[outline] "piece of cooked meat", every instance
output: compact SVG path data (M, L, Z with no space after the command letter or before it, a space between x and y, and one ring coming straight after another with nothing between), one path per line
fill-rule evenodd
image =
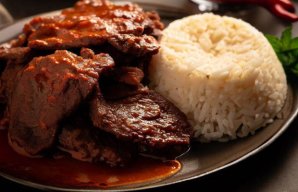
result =
M147 67L148 66L151 60L152 56L150 55L148 55L140 57L132 53L125 53L120 51L110 44L108 43L106 43L100 46L91 47L92 51L93 49L95 53L107 53L114 59L116 67L126 66L133 67L137 67L142 70L145 74L146 77L146 73Z
M105 98L110 99L118 99L123 98L137 94L148 90L148 88L143 86L141 82L144 76L143 72L139 68L133 67L117 67L113 69L108 71L107 71L101 75L100 80L100 89Z
M9 138L11 146L19 153L30 156L38 155L45 150L51 147L55 139L58 126L60 121L74 111L77 107L93 90L98 83L99 74L104 70L114 66L113 60L109 55L105 54L94 55L93 59L85 59L70 52L64 50L62 51L56 51L54 54L43 57L35 57L29 64L16 78L16 84L9 103L10 120L9 129Z
M103 0L81 0L72 8L64 10L60 15L52 17L34 18L30 23L25 26L23 31L28 37L28 46L32 48L41 49L65 49L83 47L98 46L107 42L114 46L119 50L126 53L132 53L138 56L150 55L157 54L159 47L158 43L153 36L157 34L157 32L164 28L158 15L151 12L145 12L137 5L129 3L124 5L122 4L116 4Z
M67 9L62 12L62 14L70 16L78 16L95 15L99 17L104 18L108 20L116 20L117 24L119 24L117 28L123 29L119 32L123 33L127 32L130 33L135 31L142 32L142 34L152 35L155 36L155 32L159 33L164 27L163 23L161 23L159 15L155 12L144 12L143 9L136 4L127 3L123 4L114 4L109 1L105 0L79 0L73 8Z
M0 130L6 130L8 128L9 124L9 115L8 113L6 104L1 103L0 106Z
M190 137L191 133L190 126L187 121L185 115L171 103L154 91L148 91L122 99L114 100L106 100L98 89L96 96L91 100L90 108L91 118L94 126L105 131L112 133L118 138L136 143L140 152L149 155L155 155L160 157L171 158L179 156L188 150L190 142Z
M17 38L10 41L6 43L0 45L0 61L4 61L13 60L15 64L16 63L21 63L25 61L27 59L31 52L31 50L30 48L25 46L27 40L27 36L24 34L22 34L17 37Z
M4 70L1 75L0 80L1 83L0 88L0 95L1 99L0 103L7 103L13 91L16 81L17 74L25 68L23 67L25 67L23 63L20 63L12 61L8 61Z
M25 67L23 63L19 63L14 60L8 60L4 70L1 75L0 80L0 104L1 108L0 123L0 129L7 129L9 125L9 113L8 104L11 98L12 93L16 83L16 78L18 73L23 70L24 66Z
M152 55L158 53L159 46L156 40L153 36L144 35L140 36L136 36L129 34L118 34L110 37L107 41L113 46L122 52L134 54L136 56Z
M7 48L5 49L20 47L25 47L27 42L27 36L24 34L20 34L17 38L13 39L10 41L6 43L4 43L0 45L0 49Z
M80 115L76 115L71 117L65 124L59 137L59 148L64 151L70 154L75 159L82 161L95 162L93 163L103 162L113 167L116 166L123 166L129 163L132 159L137 153L136 147L132 143L124 142L119 140L114 136L110 134L93 127L88 117L81 114Z
M138 68L134 67L121 67L117 68L108 75L111 76L116 81L130 85L134 86L138 86L140 85L143 78L144 78L144 74L142 70Z
M15 62L16 63L22 63L28 58L31 53L31 48L27 47L22 47L6 48L0 47L0 60L6 60L4 61L10 60Z

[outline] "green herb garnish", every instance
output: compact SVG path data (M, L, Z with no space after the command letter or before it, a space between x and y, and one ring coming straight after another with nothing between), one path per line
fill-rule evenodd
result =
M281 37L279 38L275 36L271 35L266 35L266 37L272 46L276 53L284 68L287 73L291 73L297 76L298 76L298 37L292 37L292 27L287 27L282 33Z

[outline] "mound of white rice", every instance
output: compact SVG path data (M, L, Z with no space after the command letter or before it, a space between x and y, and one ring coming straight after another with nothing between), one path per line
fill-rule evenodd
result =
M195 132L195 136L198 140L203 141L234 139L238 137L244 137L271 122L284 105L287 93L287 86L285 73L274 51L262 33L257 30L248 23L234 18L217 16L212 14L190 16L173 22L164 30L159 54L154 57L149 69L151 84L156 90L171 101L186 114Z

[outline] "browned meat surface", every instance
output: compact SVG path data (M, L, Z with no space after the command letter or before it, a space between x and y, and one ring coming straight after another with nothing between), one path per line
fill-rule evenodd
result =
M121 166L126 164L139 153L165 158L175 158L188 150L190 141L191 130L185 116L175 106L158 94L146 87L147 67L153 54L157 54L159 47L157 39L161 34L163 26L157 13L144 11L137 5L131 3L125 4L115 4L105 0L80 0L74 7L62 11L60 15L51 17L35 18L24 27L23 32L19 37L0 46L0 129L8 129L9 142L15 151L26 156L39 156L58 146L62 150L71 154L73 158L84 161L99 162L104 162L111 166Z
M116 80L116 81L130 85L139 86L144 76L144 75L143 71L138 68L134 67L120 67L116 69L109 75Z
M144 35L140 36L136 36L125 34L120 34L122 35L117 35L111 36L108 40L109 43L116 48L122 52L127 53L131 53L137 56L141 56L148 55L152 55L157 53L159 48L159 46L155 38L151 36Z
M187 151L190 143L190 126L187 122L185 115L175 107L175 106L158 94L152 91L148 91L140 94L117 100L105 100L103 96L98 92L97 96L92 99L90 109L93 125L98 128L111 133L115 135L117 138L133 142L137 144L140 152L150 155L156 155L160 157L172 158L178 156Z
M106 163L111 166L123 166L130 162L132 158L136 156L136 148L132 143L120 141L110 134L95 128L92 125L89 121L88 117L83 117L78 115L71 118L62 128L62 132L59 137L59 148L64 151L68 152L73 158L78 160L92 162L96 163L98 162L102 162Z
M21 63L25 61L27 59L31 52L31 49L28 47L16 47L14 48L0 48L0 60L12 60L16 63Z
M140 57L132 53L124 53L120 51L114 47L110 44L108 43L106 43L100 46L92 47L91 46L92 51L93 49L95 53L108 53L114 60L117 67L127 66L132 67L137 67L143 71L145 77L146 75L145 70L150 62L152 57L151 55L148 55Z
M0 129L7 129L9 125L9 121L8 102L10 98L13 90L12 90L16 82L15 79L17 75L18 72L23 69L24 65L23 67L22 65L10 62L8 62L8 64L3 72L1 77L0 80L0 104L1 108L0 119Z
M0 78L0 99L1 111L2 111L0 115L0 129L7 129L9 125L9 112L8 107L9 107L8 103L11 98L12 93L16 83L16 78L18 73L23 70L24 66L22 63L19 63L12 60L8 61L6 66Z
M127 3L124 5L117 5L106 0L80 0L73 8L67 9L62 12L64 15L73 16L78 16L95 15L99 17L104 18L108 20L113 20L118 24L117 28L122 29L118 32L125 33L133 33L137 31L149 35L154 34L154 30L160 31L165 26L160 22L160 18L158 14L154 12L144 12L142 8L135 4Z
M151 35L157 34L163 27L163 26L158 15L151 12L145 12L138 6L134 4L117 5L104 0L82 0L77 3L75 7L63 11L61 15L45 18L36 18L24 27L24 32L28 37L28 46L32 48L41 49L64 49L82 47L98 46L108 42L122 52L128 53L132 53L138 56L151 55L158 52L159 46L156 40Z
M21 47L25 47L27 40L27 36L24 34L19 35L17 38L16 38L8 42L1 45L0 44L0 49L7 48L5 49L12 48Z
M6 66L1 76L0 80L1 84L0 91L1 103L7 103L10 98L14 88L16 81L17 74L25 67L22 63L16 63L13 61L9 61Z
M136 94L148 91L148 88L144 87L141 83L142 80L144 76L143 72L139 68L133 67L118 67L108 71L102 74L102 75L99 82L100 82L100 89L105 98L112 99L117 99L124 98L129 96L136 95Z
M1 103L0 106L0 130L4 130L8 128L9 124L9 117L7 109L6 111L7 107L6 104Z
M43 57L38 57L32 60L29 64L17 77L16 84L9 106L10 114L9 136L11 146L17 151L22 154L31 156L40 154L43 151L51 147L54 142L59 122L75 110L80 103L89 95L97 84L99 75L103 69L109 68L114 65L112 58L105 54L95 55L93 59L85 59L67 51L56 51L54 54Z
M30 54L31 49L29 47L25 47L25 46L27 39L26 35L22 34L17 37L19 38L14 39L7 43L1 44L0 47L0 60L9 61L7 60L12 60L16 63L21 63L25 61Z
M14 88L16 81L16 77L19 71L21 71L27 63L33 56L32 50L28 47L23 47L26 43L27 39L25 35L21 33L17 38L10 41L1 45L0 46L0 75L1 73L0 80L0 106L1 110L0 115L0 129L7 129L9 125L9 116L8 103Z

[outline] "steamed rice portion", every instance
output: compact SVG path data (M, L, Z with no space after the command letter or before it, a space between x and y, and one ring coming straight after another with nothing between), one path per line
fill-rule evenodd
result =
M212 14L190 16L173 22L164 30L159 54L154 57L149 70L150 78L152 87L171 101L186 114L193 127L196 138L201 141L223 140L234 139L252 134L258 129L272 122L284 105L287 93L287 86L285 73L274 51L262 33L244 21L233 18L217 16Z

